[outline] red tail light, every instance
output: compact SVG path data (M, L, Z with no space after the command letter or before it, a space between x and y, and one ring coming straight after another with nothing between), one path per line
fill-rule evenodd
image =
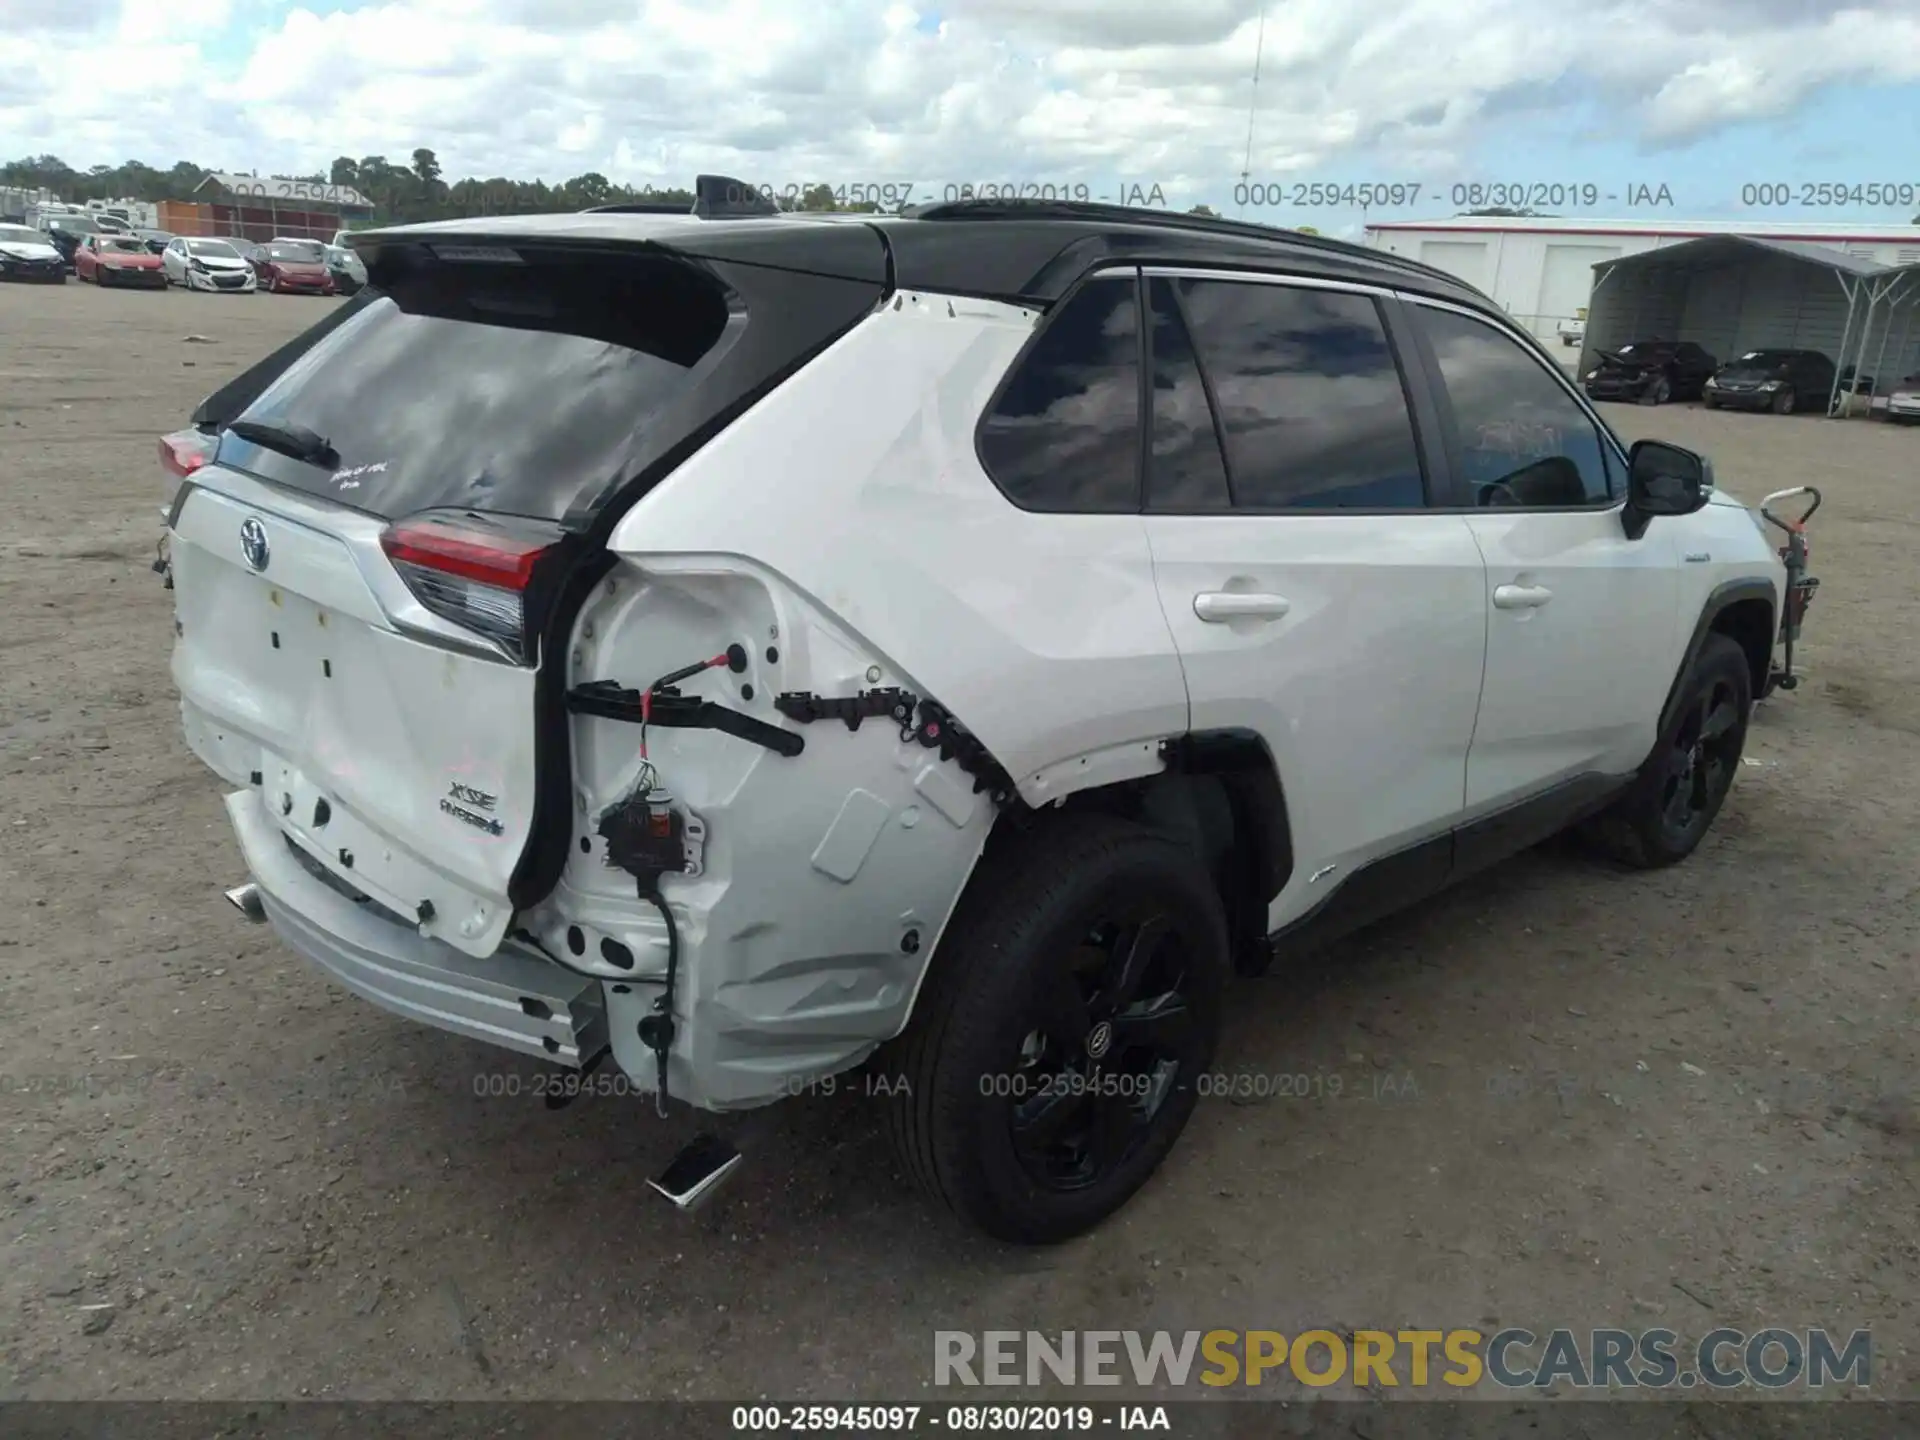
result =
M158 444L159 457L164 468L176 478L184 479L209 462L215 448L215 439L196 430L188 429L160 437Z
M538 563L559 542L558 527L522 520L494 519L465 512L429 513L394 522L382 536L382 547L408 588L427 610L462 627L501 642L517 659L528 660L533 655L527 613L527 593L533 585Z

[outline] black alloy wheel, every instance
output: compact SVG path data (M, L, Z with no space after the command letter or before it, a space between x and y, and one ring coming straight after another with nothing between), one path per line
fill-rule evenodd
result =
M988 848L933 955L906 1030L874 1060L885 1080L889 1134L908 1174L959 1218L996 1238L1027 1244L1054 1243L1085 1232L1129 1201L1170 1152L1195 1108L1220 1029L1223 991L1232 971L1226 914L1214 879L1187 839L1102 813L1046 815Z
M1739 696L1731 679L1722 675L1703 688L1685 710L1670 743L1661 795L1661 815L1670 840L1677 845L1698 841L1729 790L1742 748L1745 725Z
M1704 838L1730 791L1739 768L1752 707L1753 685L1752 661L1728 634L1709 632L1682 681L1676 702L1652 751L1626 791L1603 812L1579 828L1602 853L1632 868L1647 869L1674 864L1690 855Z
M1149 904L1094 918L1082 943L1053 959L1036 987L1033 1026L1023 1037L1008 1076L1008 1125L1015 1153L1034 1183L1055 1191L1082 1190L1109 1177L1145 1144L1176 1082L1190 1080L1199 1040L1184 991L1188 981L1191 938L1180 933L1172 916Z

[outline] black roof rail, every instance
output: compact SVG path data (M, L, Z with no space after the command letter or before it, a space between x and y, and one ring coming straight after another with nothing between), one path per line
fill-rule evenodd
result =
M631 203L618 203L589 207L580 212L586 214L603 213L648 214L666 214L685 215L690 213L690 206L681 204L635 202Z
M1387 251L1332 238L1227 217L1158 210L1096 202L977 199L934 203L902 210L903 217L925 220L1070 220L1174 229L1239 238L1267 240L1361 258L1459 284L1459 279L1439 268Z

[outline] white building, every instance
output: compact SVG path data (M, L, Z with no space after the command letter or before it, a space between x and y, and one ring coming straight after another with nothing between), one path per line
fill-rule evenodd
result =
M1442 268L1481 289L1542 339L1551 340L1560 319L1583 315L1590 303L1597 265L1669 246L1712 237L1742 237L1827 247L1859 260L1892 267L1920 264L1920 226L1806 222L1638 220L1466 216L1425 222L1380 222L1366 226L1366 244Z

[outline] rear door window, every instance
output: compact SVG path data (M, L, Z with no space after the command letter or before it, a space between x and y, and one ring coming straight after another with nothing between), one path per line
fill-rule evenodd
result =
M1180 301L1219 413L1234 504L1241 509L1424 508L1427 496L1406 391L1378 306L1368 295L1280 284L1184 278L1176 283Z
M1149 307L1152 318L1151 349L1151 426L1148 455L1147 501L1150 509L1165 511L1210 511L1231 509L1232 498L1214 412L1171 281L1156 277L1149 282Z
M1140 501L1140 333L1135 279L1130 276L1095 278L1066 299L1022 358L980 427L978 452L984 468L1012 503L1028 510L1087 513L1138 512Z
M392 278L379 295L295 360L259 393L238 419L307 428L330 442L340 459L332 471L290 461L229 438L221 460L389 518L443 506L559 520L582 495L593 495L681 437L659 435L661 418L691 390L731 327L744 327L723 286L702 270L667 259L540 257L523 263L427 264Z

